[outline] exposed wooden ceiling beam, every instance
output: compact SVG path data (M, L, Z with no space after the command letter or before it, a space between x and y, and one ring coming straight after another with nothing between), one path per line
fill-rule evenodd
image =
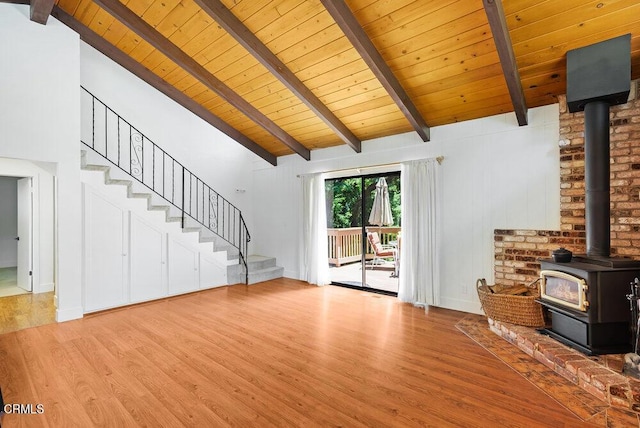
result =
M45 25L46 25L49 16L54 6L55 0L30 0L30 20Z
M63 10L56 6L51 15L78 33L82 40L108 57L150 85L190 111L269 163L276 166L278 158L209 111L136 61L119 49L111 44Z
M483 0L485 11L488 19L502 67L504 75L517 119L519 125L523 126L528 124L527 112L528 112L517 65L502 5L501 0Z
M320 0L346 36L395 102L416 131L425 142L430 140L430 131L426 122L408 95L360 25L349 8L343 0Z
M272 52L219 0L194 0L198 5L213 18L262 64L333 130L347 144L359 153L361 149L361 142L333 113L321 100L317 98L277 56Z
M117 0L95 0L95 2L122 23L141 37L182 68L219 95L222 98L283 143L305 159L310 161L310 151L276 124L213 75L200 64L175 45L142 19Z

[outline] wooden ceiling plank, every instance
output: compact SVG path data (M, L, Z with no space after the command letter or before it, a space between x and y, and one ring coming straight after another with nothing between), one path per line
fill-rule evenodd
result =
M483 0L484 5L492 32L495 43L503 70L503 72L511 98L515 114L519 125L523 126L528 124L527 107L521 83L520 77L507 26L501 0Z
M265 44L269 49L286 63L290 60L319 47L342 36L341 32L329 29L332 27L339 29L328 13L323 9L321 12L313 16L309 16L306 20L299 22L297 26L287 31L280 34Z
M161 0L159 1L155 1L143 14L139 16L152 27L156 28L160 22L168 16L174 9L180 5L181 0Z
M483 54L466 59L463 63L455 62L443 67L439 67L428 73L424 73L424 68L420 66L413 66L399 70L398 73L404 79L414 92L416 87L431 82L450 79L455 76L462 74L469 80L474 78L473 74L474 70L480 69L493 64L500 64L500 59L497 51L493 50ZM500 65L498 73L502 76L503 72ZM422 94L423 92L417 92Z
M319 66L328 71L334 68L338 68L342 64L356 60L360 60L362 67L368 68L362 59L348 39L344 37L340 37L316 49L309 51L303 55L288 62L289 67L295 70L297 75L307 72L312 67ZM340 28L336 25L336 29ZM303 82L306 80L301 78Z
M472 69L469 69L468 72L464 72L453 74L447 77L446 75L433 80L423 80L415 85L412 89L418 94L423 94L445 90L455 90L471 82L498 76L504 82L500 63L497 60L492 63Z
M572 38L565 37L567 30L560 30L548 33L544 31L538 36L526 42L518 43L513 45L520 64L521 57L526 57L539 51L552 52L557 58L559 50L563 55L568 50L588 45L620 35L634 32L640 24L640 3L623 10L614 12L604 18L578 22L574 19L571 31Z
M258 20L262 28L255 28L251 25L252 19L245 20L245 26L251 30L265 45L283 33L295 28L305 21L311 16L314 16L323 11L321 4L314 1L303 1L285 12L281 11L281 14L278 19L266 25L262 25L262 20Z
M107 41L115 46L119 44L122 39L129 30L118 21L114 19L113 20L103 35L103 36Z
M137 46L141 44L145 44L149 46L144 40L131 31L127 30L123 37L119 40L116 46L125 53L130 54ZM145 53L145 56L149 54Z
M358 13L353 14L374 43L376 37L405 27L417 21L423 29L431 29L443 25L448 20L452 20L472 12L479 7L476 2L460 2L456 0L445 0L447 1L428 2L422 1L398 2L376 2L371 7L363 9Z
M310 160L310 151L289 135L272 121L240 97L227 86L179 48L165 38L147 23L124 6L117 0L95 0L98 4L122 22L179 65L204 83L235 107L267 130L275 137L291 148L306 160Z
M99 8L92 0L82 0L76 9L74 14L74 18L81 22L89 22L95 15L98 12Z
M142 66L137 62L114 46L109 43L61 9L56 7L52 13L54 17L78 33L84 41L132 73L184 107L257 155L273 165L277 165L276 157L213 114L206 110L189 98Z
M136 15L141 16L151 7L152 7L156 0L122 0L122 3L127 6L130 10L136 14Z
M624 2L603 2L602 0L576 1L571 2L564 0L560 9L555 2L546 6L537 6L528 13L524 11L518 14L518 23L526 22L530 25L523 25L509 29L513 44L524 43L541 35L539 30L544 27L544 35L560 31L564 31L591 20L607 19L615 13L624 19L626 14L619 14L630 6ZM625 17L628 19L637 20L633 13ZM540 15L541 11L545 15ZM532 11L535 15L531 16Z
M274 0L224 0L224 3L227 8L233 11L236 16L240 16L245 18L243 20L267 8L269 4L273 3Z
M69 13L70 15L74 15L80 3L80 0L60 0L57 4L57 6L63 9ZM25 4L27 4L30 2L27 0L25 0Z
M269 34L264 34L265 31L269 33L269 29L275 27L278 31L278 24L275 22L282 22L283 17L291 13L301 6L305 8L313 7L314 3L318 7L317 3L306 0L279 0L269 3L269 5L250 15L245 14L239 15L241 20L247 28L256 34L262 33L260 37L266 40L270 40ZM302 14L307 15L306 12Z
M108 29L112 24L116 20L104 10L100 9L95 15L89 24L88 27L93 31L102 37L104 37Z
M469 61L482 56L495 52L495 46L491 37L471 45L461 46L457 49L450 52L445 52L437 51L437 54L431 56L427 51L424 59L421 55L419 61L411 58L390 61L390 65L393 66L394 74L405 80L415 76L416 74L433 76L433 73L440 69L455 65L463 66Z
M417 46L429 46L449 38L455 38L460 32L487 26L487 21L486 14L482 8L478 9L474 6L467 11L470 13L460 14L461 1L449 7L439 10L435 16L430 16L425 20L415 20L403 26L400 26L370 39L378 46L385 47L394 46L400 43L414 43L418 41L422 42ZM477 2L462 2L463 6L475 5ZM430 24L425 26L425 21Z
M431 30L427 33L417 35L416 37L422 39L428 39L430 42L417 43L415 38L406 40L396 44L386 45L380 51L385 59L396 67L398 61L405 61L413 58L416 62L423 61L448 53L454 52L460 48L469 46L483 41L492 39L490 29L486 21L486 15L483 10L478 15L484 16L485 21L484 25L474 27L455 34L450 27L441 27Z
M46 25L48 19L54 6L55 0L30 0L30 20L43 25Z
M169 58L162 52L156 49L150 44L143 39L143 42L139 44L136 48L128 54L134 59L135 59L148 69L152 71Z
M207 40L203 40L199 35L214 23L213 22L204 11L198 8L198 12L183 24L178 29L170 38L171 41L186 52L188 52L186 45L193 40L201 40L203 44L208 42Z
M394 100L409 122L424 141L429 141L429 128L426 122L405 91L382 58L355 18L346 4L340 1L330 0L321 0L324 5L350 41L371 69Z
M193 18L198 12L200 10L194 2L180 2L170 13L160 21L156 27L157 30L171 40L174 33L184 26L186 22Z
M518 61L521 70L525 71L532 67L536 67L538 64L548 62L558 58L558 51L564 56L567 51L585 46L625 34L630 33L637 29L640 23L626 23L622 26L588 27L588 32L582 33L582 29L575 29L581 33L574 39L569 40L563 39L553 39L558 43L555 45L550 45L546 48L522 54L518 54ZM632 37L631 41L632 45L640 40L640 38ZM637 10L638 16L640 16L640 4ZM518 53L518 45L513 47Z

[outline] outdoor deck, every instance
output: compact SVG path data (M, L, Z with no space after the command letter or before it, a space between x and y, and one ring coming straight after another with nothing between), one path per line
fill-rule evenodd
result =
M374 269L369 265L370 261L367 264L366 275L367 287L380 290L398 293L398 284L399 278L390 276L394 273L394 267L392 261L385 262L384 265L376 265ZM339 267L331 266L330 269L331 280L335 282L344 283L350 285L361 286L362 276L361 262L354 262L356 263L344 264Z
M361 260L362 256L362 228L358 227L350 228L328 229L329 246L328 250L329 254L331 281L350 285L361 286L362 280ZM393 261L386 261L381 265L377 265L372 268L373 251L367 241L367 268L366 275L367 287L385 291L398 292L398 278L391 276L394 272L394 266ZM381 242L386 245L397 239L401 227L381 227L373 226L367 230L378 232Z

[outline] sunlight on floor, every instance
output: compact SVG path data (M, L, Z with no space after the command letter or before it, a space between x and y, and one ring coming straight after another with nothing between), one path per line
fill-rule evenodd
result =
M4 297L17 295L29 293L26 290L22 289L17 286L17 267L8 267L6 268L0 268L0 297Z

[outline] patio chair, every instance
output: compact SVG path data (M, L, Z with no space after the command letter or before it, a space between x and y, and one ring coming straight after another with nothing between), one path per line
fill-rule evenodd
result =
M391 245L384 245L381 243L377 232L367 232L367 238L372 249L374 253L374 258L371 263L372 269L376 266L378 261L382 261L386 258L392 257L394 261L394 266L396 261L396 248Z

